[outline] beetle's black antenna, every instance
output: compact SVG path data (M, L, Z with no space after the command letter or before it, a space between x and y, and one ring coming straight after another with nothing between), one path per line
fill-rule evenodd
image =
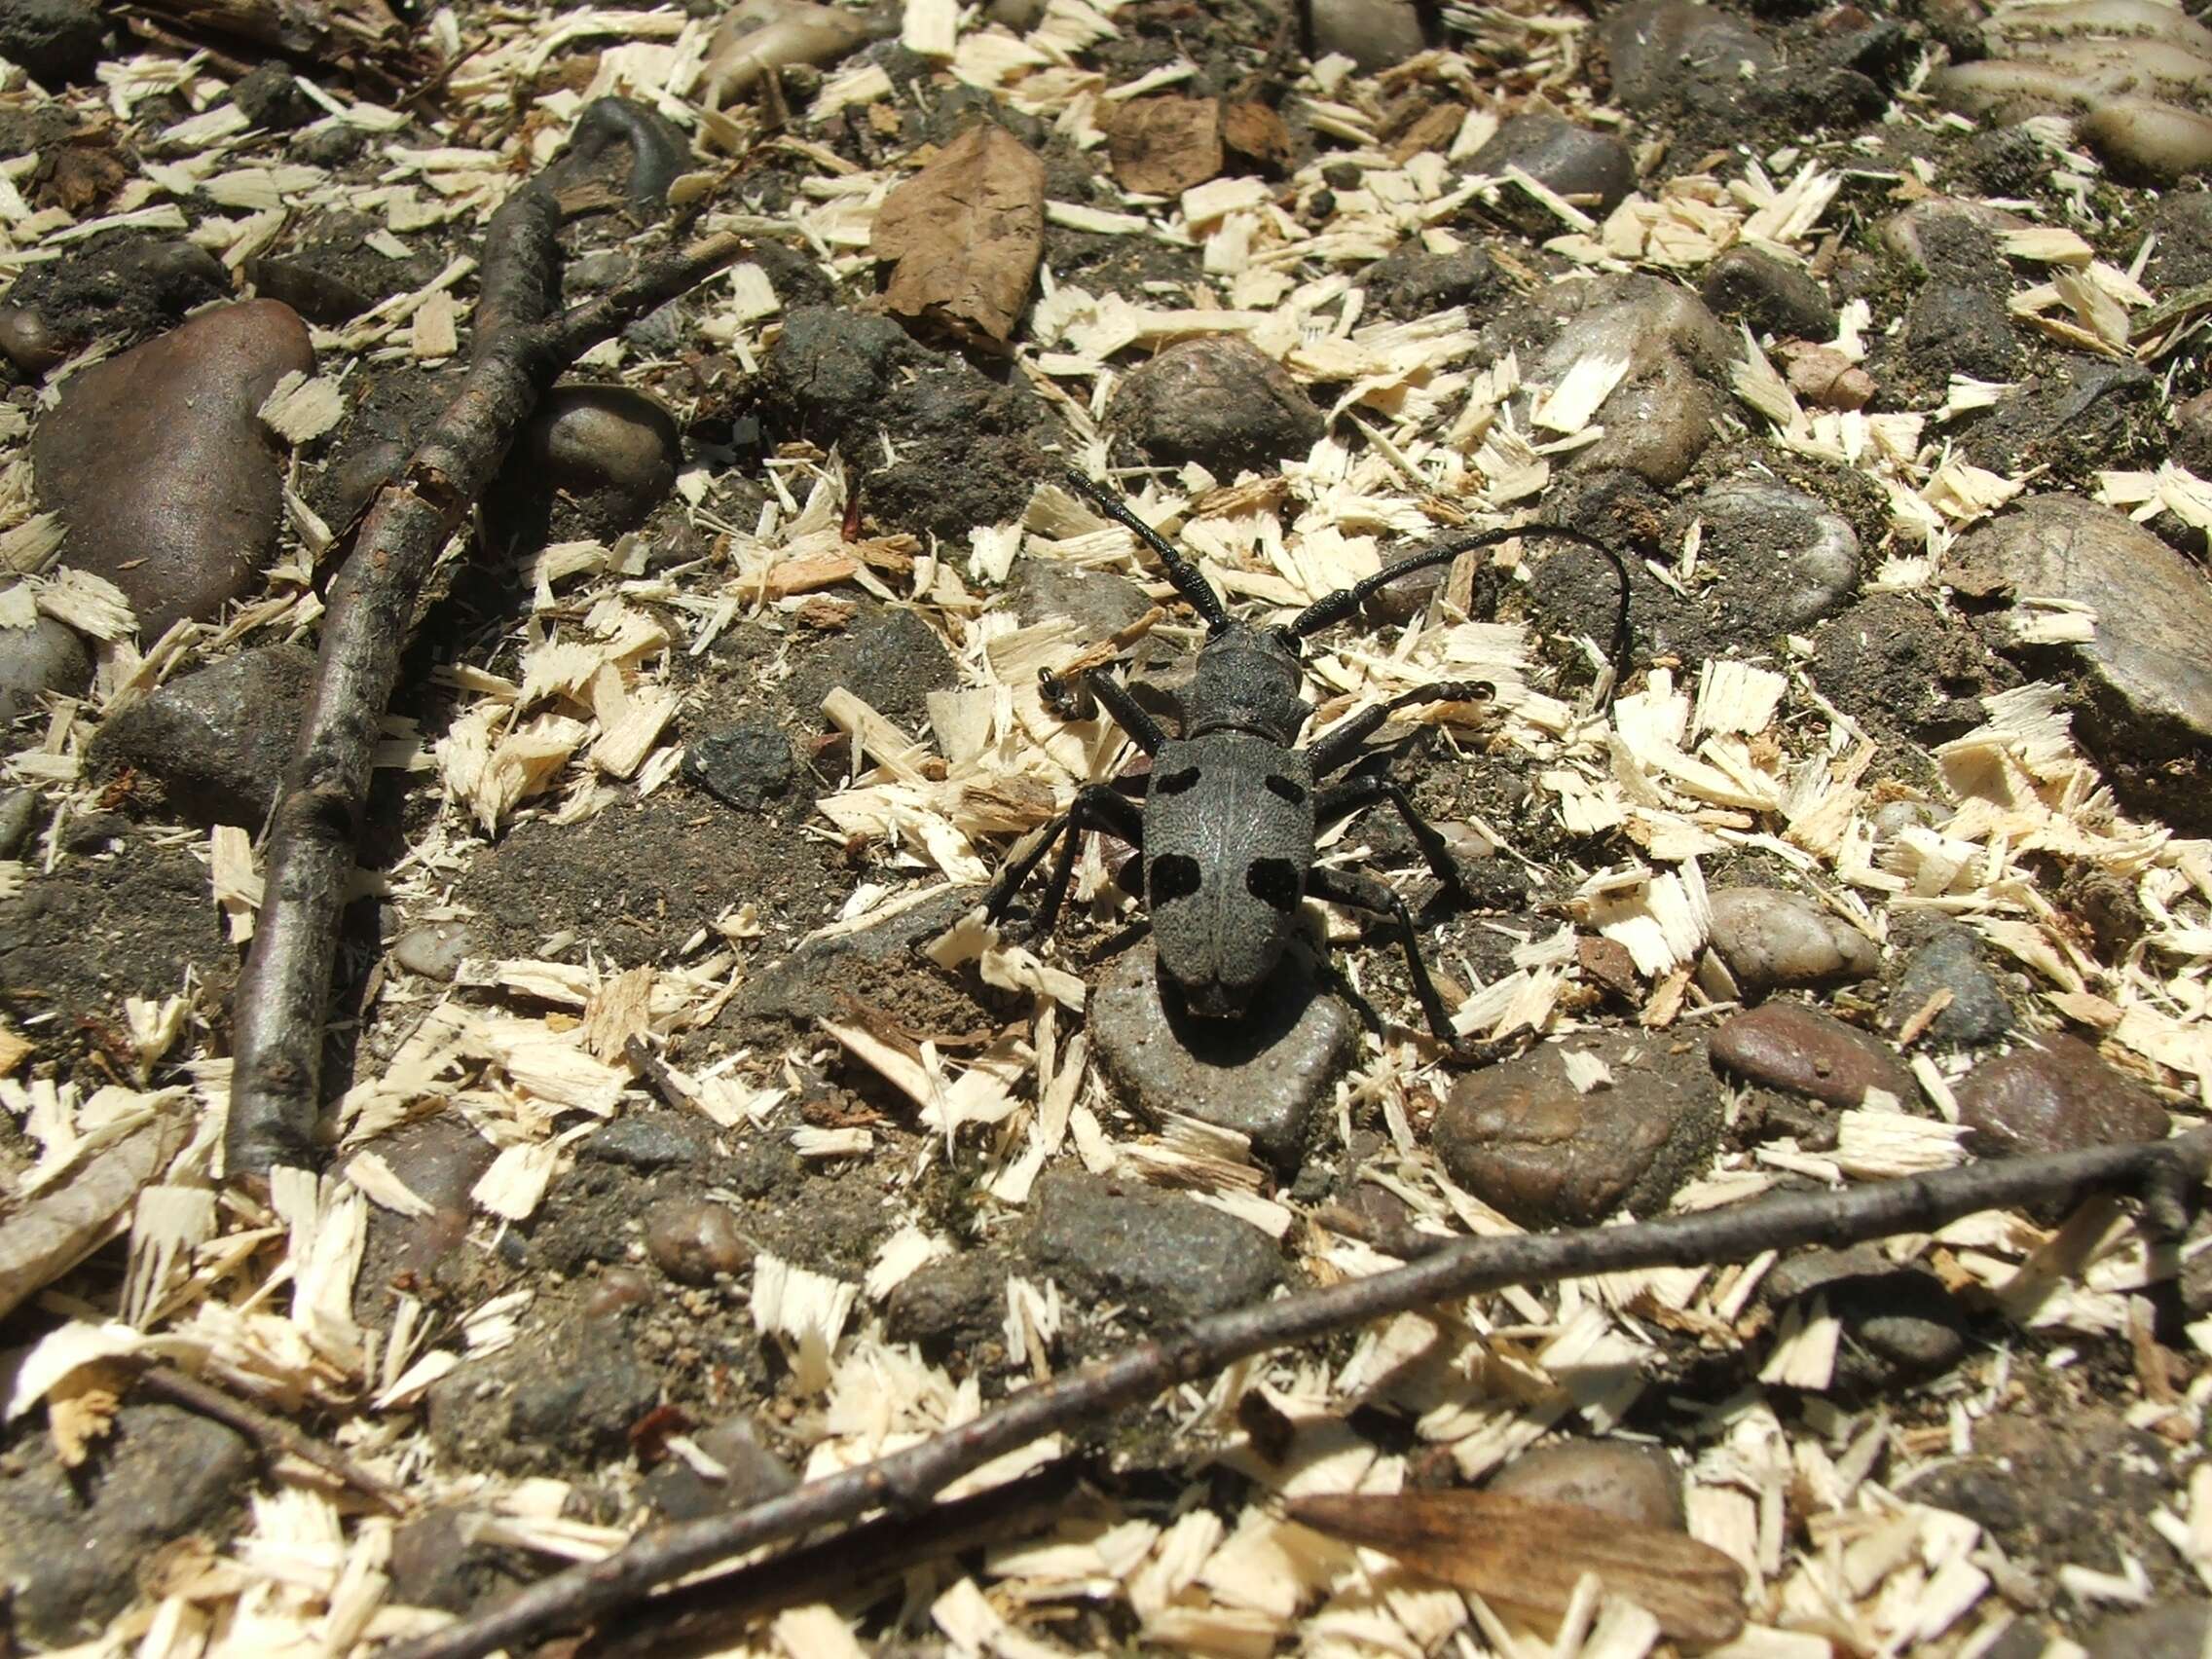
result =
M1065 473L1069 483L1099 510L1135 535L1160 558L1174 587L1196 609L1212 635L1228 629L1231 619L1221 599L1193 563L1150 526L1146 525L1120 499L1073 469Z
M1582 533L1558 526L1530 524L1496 529L1452 539L1390 565L1354 585L1323 597L1298 615L1288 626L1290 633L1302 638L1348 617L1373 594L1405 574L1454 561L1462 554L1489 548L1519 537L1545 536L1569 541L1601 553L1613 565L1619 583L1619 603L1610 653L1616 686L1626 680L1631 644L1630 578L1624 557L1610 545Z

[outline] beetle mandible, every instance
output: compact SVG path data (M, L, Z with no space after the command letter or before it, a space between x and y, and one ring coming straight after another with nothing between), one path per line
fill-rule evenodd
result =
M1615 683L1624 672L1629 644L1629 575L1621 554L1598 539L1559 526L1526 525L1451 537L1312 604L1283 626L1235 620L1194 563L1110 494L1071 471L1071 487L1151 548L1207 629L1190 684L1181 697L1183 731L1171 740L1119 680L1102 668L1065 680L1041 670L1041 689L1049 707L1070 719L1102 707L1153 761L1142 807L1102 783L1082 785L1068 809L1004 868L986 903L986 916L996 921L1056 840L1060 847L1033 930L1049 934L1065 900L1081 834L1103 830L1137 849L1161 969L1192 1014L1214 1019L1242 1015L1283 955L1302 898L1309 896L1388 917L1427 1023L1440 1042L1457 1042L1446 1009L1419 950L1412 916L1402 897L1377 876L1314 864L1317 832L1370 805L1387 802L1400 814L1432 872L1453 892L1464 889L1445 840L1416 810L1401 785L1374 771L1328 781L1368 753L1365 742L1393 712L1421 703L1486 700L1493 688L1480 682L1441 682L1361 708L1301 749L1298 737L1314 710L1303 697L1302 640L1349 616L1372 593L1406 575L1518 537L1549 536L1592 548L1612 562L1621 587L1611 655Z

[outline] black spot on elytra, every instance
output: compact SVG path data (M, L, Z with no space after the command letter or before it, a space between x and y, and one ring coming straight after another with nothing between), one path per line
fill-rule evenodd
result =
M1148 877L1148 901L1156 906L1195 895L1200 887L1200 874L1198 862L1187 854L1165 854L1153 861Z
M1191 789L1198 781L1200 771L1195 766L1189 766L1168 774L1155 776L1152 785L1154 791L1166 794L1178 794Z
M1278 912L1287 913L1297 906L1303 886L1299 869L1291 861L1281 859L1258 859L1249 866L1246 872L1246 887L1251 894Z
M1306 790L1296 782L1283 776L1271 774L1265 778L1265 786L1269 792L1293 806L1301 805L1306 797Z

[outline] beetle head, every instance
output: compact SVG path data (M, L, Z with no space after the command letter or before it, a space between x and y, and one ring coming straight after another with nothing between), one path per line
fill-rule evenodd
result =
M1312 710L1300 694L1303 679L1298 643L1286 630L1235 622L1210 638L1200 649L1191 684L1182 696L1187 738L1221 731L1243 731L1285 747L1293 745Z
M1284 858L1256 857L1245 866L1241 890L1224 890L1207 903L1176 903L1177 857L1171 854L1154 860L1148 874L1154 935L1163 979L1172 983L1190 1014L1206 1019L1235 1019L1253 1011L1262 986L1279 963L1296 921L1304 874L1296 863Z

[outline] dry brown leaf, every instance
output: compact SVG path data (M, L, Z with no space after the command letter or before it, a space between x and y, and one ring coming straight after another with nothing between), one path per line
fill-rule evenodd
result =
M977 344L1003 347L1010 340L1030 290L1043 250L1045 167L1037 156L1004 129L987 123L967 130L885 201L871 231L871 252L876 259L897 262L884 298L892 313Z
M1254 101L1229 103L1221 112L1221 139L1227 149L1267 168L1286 168L1293 157L1293 147L1288 129L1277 112L1269 105Z
M1109 154L1115 178L1127 191L1171 197L1219 175L1224 164L1223 118L1213 99L1165 95L1129 100L1121 110L1108 132Z
M1582 1575L1595 1572L1606 1590L1648 1610L1671 1640L1706 1646L1731 1641L1746 1623L1741 1567L1724 1553L1681 1533L1641 1526L1577 1506L1546 1503L1477 1491L1415 1491L1392 1493L1314 1495L1292 1500L1287 1508L1289 1519L1338 1539L1383 1551L1427 1576L1507 1607L1556 1616L1567 1609Z

